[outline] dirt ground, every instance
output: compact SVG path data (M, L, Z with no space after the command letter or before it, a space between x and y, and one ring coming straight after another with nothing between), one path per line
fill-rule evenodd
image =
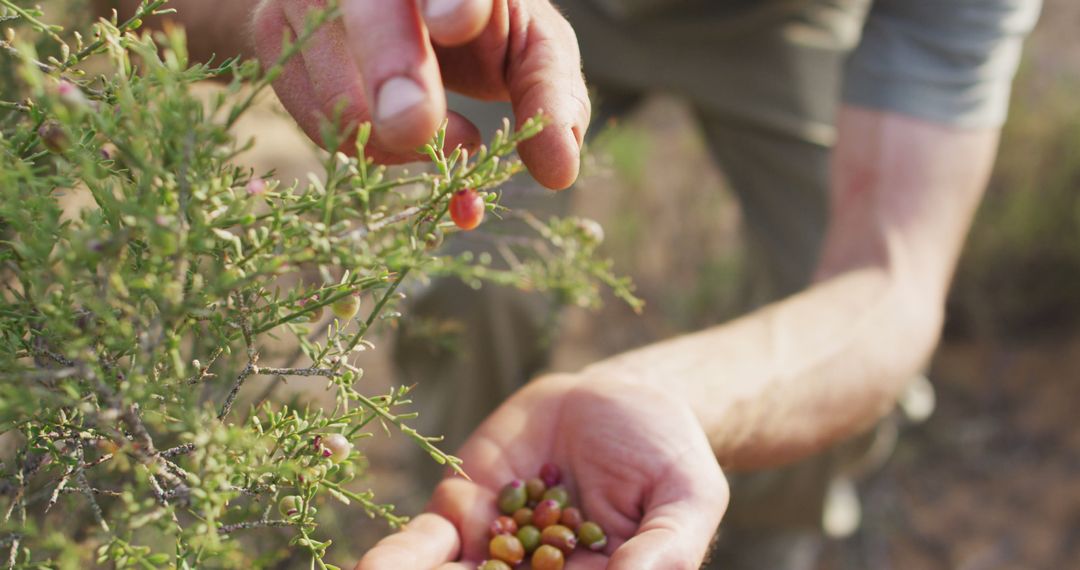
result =
M1080 568L1080 421L1080 330L1066 327L1036 341L973 330L947 336L928 370L937 394L937 410L927 422L903 429L898 448L886 465L859 484L864 524L853 537L827 543L818 570L890 569L949 570L1027 570ZM576 212L601 220L609 236L608 249L621 271L632 275L649 307L641 318L613 300L597 314L572 309L563 316L553 367L569 371L597 357L729 318L737 291L739 262L738 209L724 187L723 176L711 164L687 111L673 100L661 99L646 104L590 162L586 177L573 195ZM1080 8L1074 0L1048 0L1039 30L1029 43L1029 79L1035 87L1080 79L1080 41L1075 40ZM424 503L406 469L409 452L404 437L375 438L369 448L371 480L382 499L396 502L402 512L416 512ZM248 157L261 168L276 168L284 177L303 176L313 159L289 123L266 108L240 128L278 143L259 145L271 153ZM348 567L358 553L386 530L355 511L337 510L326 515L340 537L337 563ZM388 346L381 342L365 364L372 392L392 383ZM648 230L635 212L649 212Z

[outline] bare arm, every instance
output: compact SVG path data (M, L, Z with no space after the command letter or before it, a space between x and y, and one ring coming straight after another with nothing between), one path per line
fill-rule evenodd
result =
M841 113L833 167L832 216L816 284L804 292L727 324L639 349L593 365L581 377L611 377L658 386L690 403L725 468L750 469L790 462L813 453L870 425L891 407L898 392L928 358L938 339L947 287L965 235L991 169L998 137L996 129L964 130L945 127L894 114L847 107Z

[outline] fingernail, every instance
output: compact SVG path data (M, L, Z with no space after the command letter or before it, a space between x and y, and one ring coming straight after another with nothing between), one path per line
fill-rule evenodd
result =
M427 0L425 7L425 15L427 19L434 20L438 20L455 13L462 4L464 0Z
M414 81L408 78L400 76L388 79L382 85L377 96L376 109L376 119L380 121L390 120L403 113L412 109L426 100L427 96L423 89Z

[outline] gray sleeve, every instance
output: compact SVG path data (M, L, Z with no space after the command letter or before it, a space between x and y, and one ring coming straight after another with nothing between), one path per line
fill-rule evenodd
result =
M861 42L847 62L843 93L845 102L867 107L893 111L944 124L970 128L999 126L1006 116L1011 85L1019 62L1022 42L1037 20L1042 0L875 0L867 18Z

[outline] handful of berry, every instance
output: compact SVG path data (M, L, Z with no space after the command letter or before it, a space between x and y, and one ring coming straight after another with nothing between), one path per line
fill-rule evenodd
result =
M508 570L521 564L529 554L533 570L563 570L566 558L579 546L598 552L606 546L608 540L603 530L597 523L585 520L580 510L569 504L569 494L561 484L562 476L558 467L549 463L542 466L538 477L524 481L517 479L504 486L498 495L497 506L502 514L490 526L489 558L477 570Z

